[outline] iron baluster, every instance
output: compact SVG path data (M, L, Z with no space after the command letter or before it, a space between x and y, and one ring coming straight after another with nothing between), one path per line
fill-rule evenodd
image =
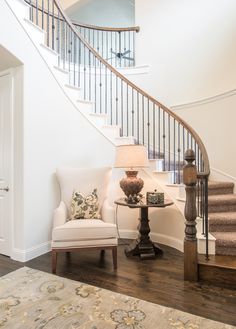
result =
M35 13L36 17L36 22L35 22L37 26L38 24L38 0L36 0L36 15Z
M127 131L126 133L128 137L129 135L129 86L130 85L126 84L126 103L127 119Z
M172 170L170 168L170 159L171 155L170 144L170 114L168 114L168 171Z
M178 153L178 179L177 181L179 185L180 183L180 150L181 152L180 147L180 123L178 123L178 151L177 149Z
M159 160L161 157L161 119L160 106L158 106L158 146Z
M55 35L55 22L54 7L54 0L52 3L52 48L54 51L54 47L55 41L54 39Z
M50 17L49 14L50 6L50 2L51 1L47 0L47 44L48 48L50 44L49 37L49 26L50 22L49 21Z
M115 94L116 92L115 96L116 95L115 99L116 103L116 117L115 115L116 119L116 125L118 125L118 78L116 75L116 89Z
M137 92L137 143L141 142L140 141L139 136L139 92Z
M89 49L89 99L91 102L91 52Z
M156 158L155 152L156 148L156 140L155 131L156 121L156 117L155 113L156 114L155 104L153 101L153 159Z
M147 97L147 127L148 133L147 131L148 141L148 154L150 154L150 111L149 104L149 100Z
M132 136L134 136L134 90L132 87L132 118L131 116L132 120Z
M163 151L164 157L163 168L165 172L166 168L165 170L166 167L166 144L165 140L166 142L165 129L165 113L163 109L162 108L163 122L163 131L162 129L163 133Z
M174 177L174 184L176 184L176 173L175 175L176 171L175 169L176 167L176 153L175 155L176 147L176 121L174 118L173 124L174 122L173 133L174 131L173 136L174 139L173 144L173 152L174 150L173 159L173 163L174 161L173 165L174 169L173 167Z
M99 87L100 91L100 113L102 113L102 79L101 81L102 77L102 73L101 68L102 65L100 61L99 60L100 68L99 67L100 80L99 85L100 89Z

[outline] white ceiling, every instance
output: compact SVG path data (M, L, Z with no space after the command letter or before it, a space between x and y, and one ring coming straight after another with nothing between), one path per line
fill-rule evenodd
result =
M18 66L22 64L16 57L9 52L3 47L0 44L0 71L3 71L12 67Z

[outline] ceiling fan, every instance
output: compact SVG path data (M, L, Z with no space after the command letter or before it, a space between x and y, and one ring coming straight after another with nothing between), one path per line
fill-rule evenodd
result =
M115 52L111 50L111 52L114 56L111 57L106 59L106 60L110 60L116 58L120 60L125 59L125 60L134 61L134 58L127 56L127 55L131 53L131 50L127 50L122 53L121 51L117 52Z

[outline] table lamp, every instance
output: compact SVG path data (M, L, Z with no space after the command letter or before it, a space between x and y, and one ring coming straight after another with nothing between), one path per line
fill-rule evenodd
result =
M127 202L133 201L133 203L139 202L137 198L143 187L144 183L142 179L137 177L138 172L137 168L142 168L149 167L148 157L146 148L142 145L131 145L121 145L116 147L116 155L114 167L117 168L127 168L125 172L127 176L120 181L120 186L124 193L127 197Z

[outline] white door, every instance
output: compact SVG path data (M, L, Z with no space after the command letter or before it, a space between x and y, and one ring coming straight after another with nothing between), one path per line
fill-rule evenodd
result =
M12 212L11 205L11 194L10 187L11 183L12 153L12 114L11 105L12 103L11 98L12 92L11 79L11 75L0 76L0 254L10 255L11 251L11 239L11 216Z

